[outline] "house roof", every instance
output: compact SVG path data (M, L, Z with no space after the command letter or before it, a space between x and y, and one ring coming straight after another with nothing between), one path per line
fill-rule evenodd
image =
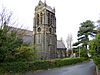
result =
M62 40L57 40L57 50L58 48L61 49L66 49L65 45Z

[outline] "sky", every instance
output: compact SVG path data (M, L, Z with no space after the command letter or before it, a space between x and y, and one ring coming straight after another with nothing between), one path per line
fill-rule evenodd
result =
M68 35L68 34L72 34L73 40L73 42L76 42L77 40L77 32L79 29L80 23L85 22L87 20L91 20L95 22L99 19L100 15L100 0L46 0L47 5L52 6L50 7L55 7L56 11L56 18L57 22L56 20L57 32L57 38L58 40L62 38L65 43ZM29 30L32 30L33 26L33 22L34 12L35 6L38 4L39 0L0 0L0 5L7 8L8 9L13 12L14 15L16 19L20 26ZM44 3L44 0L40 0L43 1Z

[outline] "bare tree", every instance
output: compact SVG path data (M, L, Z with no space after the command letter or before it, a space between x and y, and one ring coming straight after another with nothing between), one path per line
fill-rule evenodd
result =
M2 8L0 14L0 26L2 27L6 24L7 25L11 24L12 14L12 12L9 12L6 8Z
M13 12L9 12L6 8L2 8L1 10L0 8L0 62L3 62L8 61L12 59L15 59L15 56L17 48L18 48L22 47L20 46L23 45L24 41L23 43L24 40L23 37L25 36L26 32L26 30L19 28L11 27L15 25L16 25L16 21L14 19L16 18L13 18L12 13Z
M13 13L5 8L6 7L2 7L2 9L0 9L0 28L3 28L5 25L8 29L8 33L10 30L10 32L15 31L16 33L17 34L22 37L26 34L27 34L27 31L24 29L20 29L22 28L22 24L20 28L16 28L17 25L18 27L18 23L13 15Z
M73 55L72 45L73 37L72 39L72 34L68 34L66 42L67 42L67 49L72 51L71 52Z

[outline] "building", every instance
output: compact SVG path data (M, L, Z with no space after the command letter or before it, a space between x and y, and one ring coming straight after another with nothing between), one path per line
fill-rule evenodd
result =
M19 28L8 26L10 32L16 32L16 33L19 38L20 36L23 41L23 43L27 44L32 45L33 41L33 31L28 30Z
M38 4L35 8L34 21L33 31L34 43L35 46L39 56L40 56L41 59L45 59L54 58L56 57L57 43L56 28L56 20L55 13L55 9L53 9L49 6L45 3L47 2L44 2L44 3L40 0Z
M62 40L57 40L57 56L58 58L62 58L67 57L67 52L66 51L67 47L66 49L65 45Z

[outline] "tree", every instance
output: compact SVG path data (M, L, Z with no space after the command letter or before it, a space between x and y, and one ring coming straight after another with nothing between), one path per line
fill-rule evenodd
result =
M80 42L78 44L82 43L83 48L86 50L87 50L87 48L89 41L89 36L94 37L96 32L94 29L95 27L93 21L87 20L79 25L81 25L81 27L79 27L78 36L77 34L78 38L78 42Z
M0 26L3 27L5 25L10 25L10 26L15 24L17 22L13 20L15 19L12 17L12 12L8 11L6 8L2 8L0 12Z
M3 28L4 29L0 28L0 62L3 62L7 60L9 55L13 55L13 53L17 47L18 47L22 44L22 40L17 37L15 32L11 32L10 34L8 28L5 24Z
M21 38L18 34L19 33L21 33L17 30L11 30L11 27L8 26L8 23L10 25L12 20L11 17L12 17L12 13L7 12L9 13L7 13L5 10L7 9L4 8L2 12L0 14L0 63L7 62L11 62L16 61L16 59L21 61L21 58L25 60L30 60L27 58L31 58L31 54L33 53L29 52L33 49L29 48L29 46L25 44L23 44L22 36ZM23 35L23 32L20 34ZM25 52L22 52L23 51ZM27 56L29 57L26 57Z
M99 55L100 53L100 33L98 33L95 38L96 39L91 40L89 43L90 53L93 55L91 56Z
M66 42L67 42L67 46L68 54L73 54L72 45L72 40L73 42L72 35L70 34L68 34ZM69 53L69 51L70 51L70 52Z
M66 42L67 42L67 48L70 49L72 48L72 40L73 42L72 35L70 34L68 34Z

